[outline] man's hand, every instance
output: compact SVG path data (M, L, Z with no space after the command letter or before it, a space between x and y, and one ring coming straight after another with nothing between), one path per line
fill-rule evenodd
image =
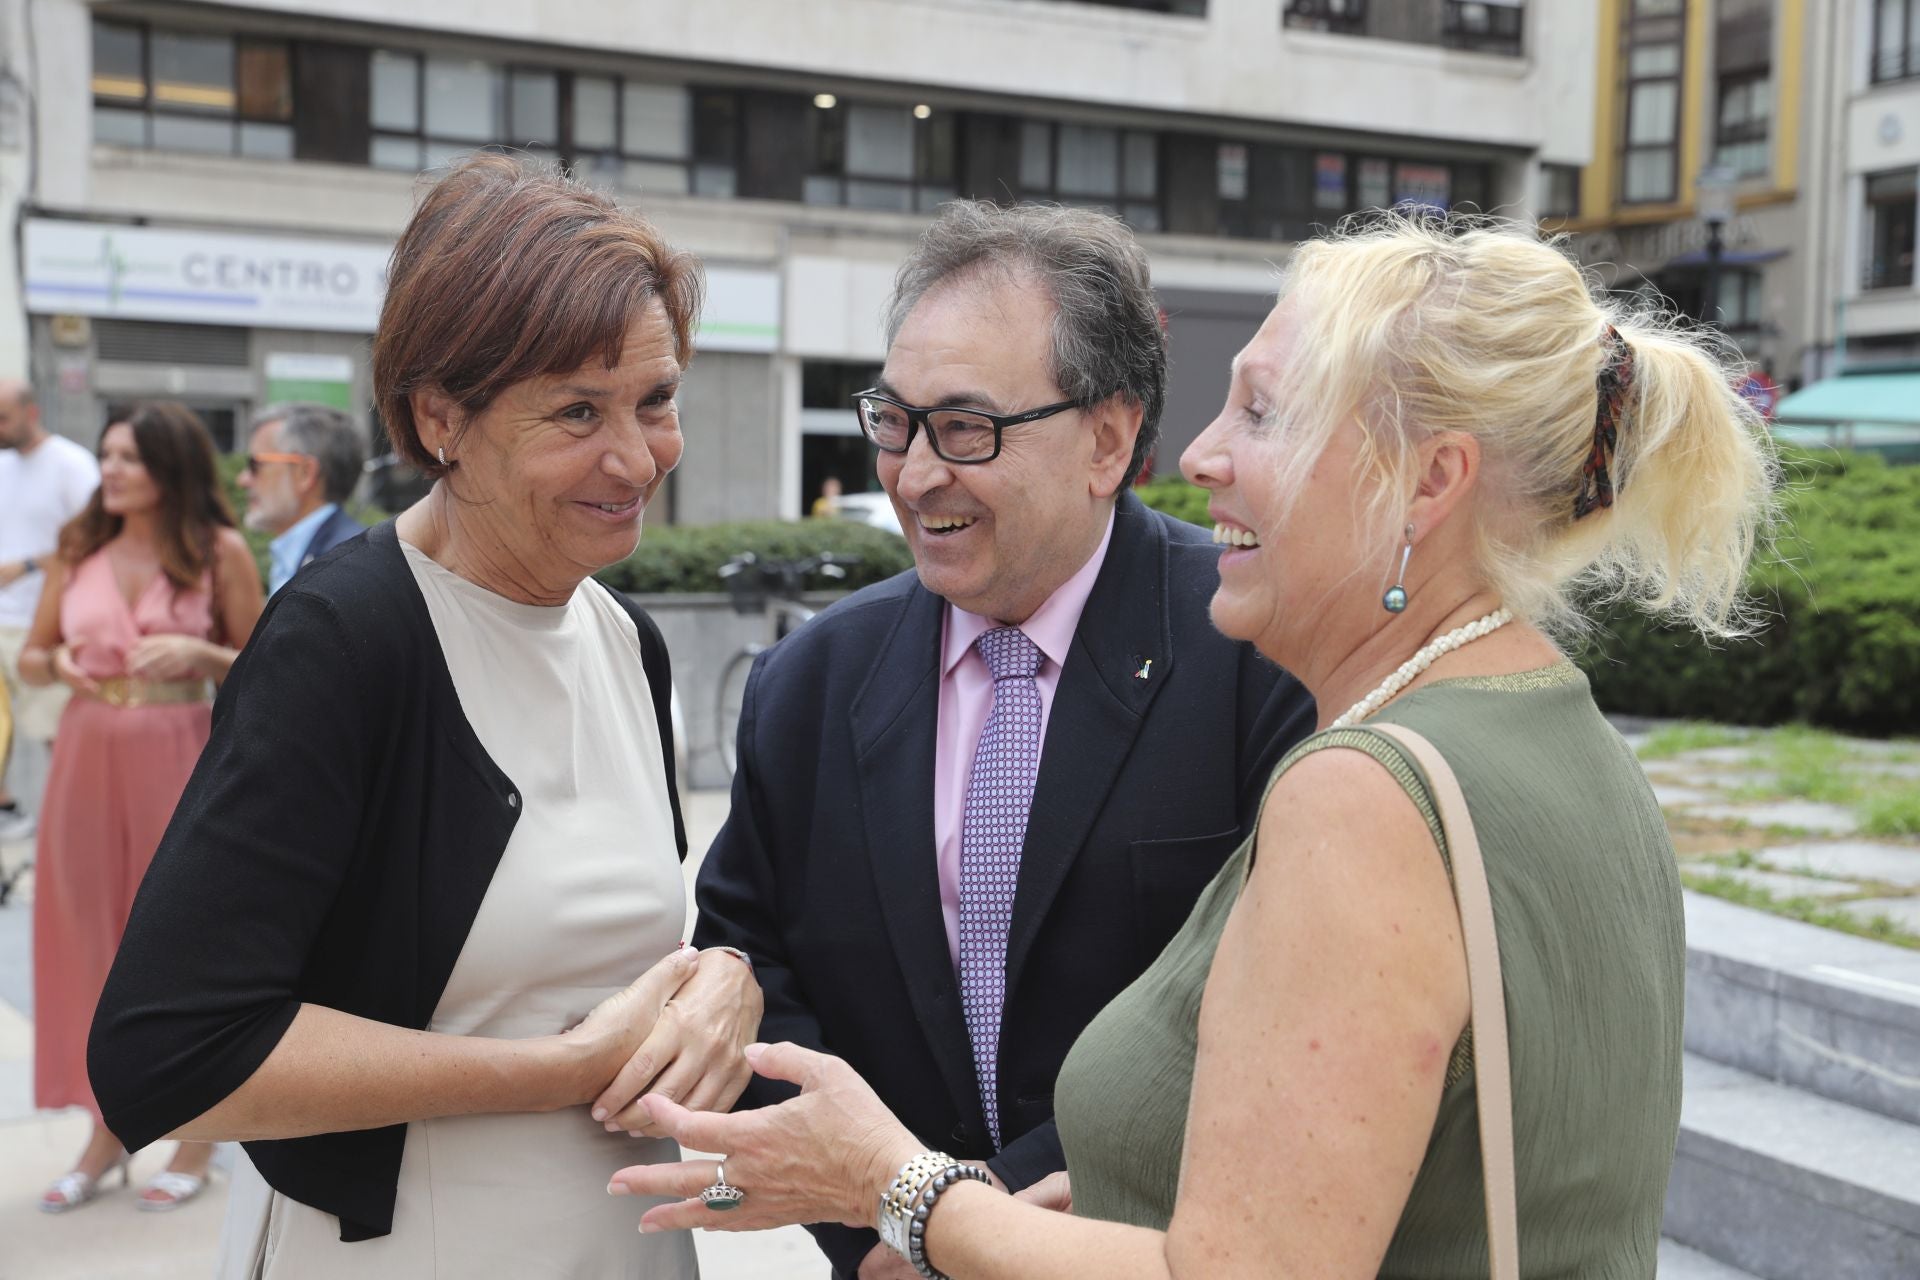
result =
M756 1039L763 1008L763 996L749 964L737 957L714 948L700 953L696 968L667 1002L649 1035L593 1103L593 1114L610 1131L624 1130L635 1136L663 1136L638 1100L643 1093L659 1094L694 1111L727 1111L753 1077L743 1050Z
M0 563L0 588L10 586L26 575L25 561L11 561Z
M919 1274L905 1258L884 1244L877 1244L861 1262L857 1274L857 1280L918 1280Z

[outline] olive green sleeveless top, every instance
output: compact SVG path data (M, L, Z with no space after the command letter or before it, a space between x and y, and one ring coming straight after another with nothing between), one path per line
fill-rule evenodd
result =
M1509 1021L1521 1272L1525 1276L1651 1278L1680 1115L1684 937L1678 868L1663 817L1633 753L1599 714L1582 673L1566 663L1522 675L1436 681L1400 698L1374 718L1417 730L1436 745L1457 774L1477 829L1493 899ZM1250 869L1251 837L1206 888L1189 919L1155 963L1088 1026L1063 1064L1054 1101L1079 1215L1165 1229L1175 1206L1196 1052L1201 997L1220 936ZM1468 1039L1463 1037L1447 1080L1430 1143L1379 1274L1409 1280L1485 1280L1488 1270L1477 1110ZM1307 753L1337 746L1365 751L1390 771L1427 819L1444 859L1446 849L1424 775L1386 736L1361 727L1317 733L1283 759L1275 778ZM1290 1135L1276 1131L1271 1148L1284 1154Z

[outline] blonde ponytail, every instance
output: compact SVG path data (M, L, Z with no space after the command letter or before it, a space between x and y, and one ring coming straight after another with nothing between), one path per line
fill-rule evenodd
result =
M1562 562L1576 593L1605 601L1623 600L1711 635L1730 636L1749 630L1751 608L1742 595L1748 563L1774 521L1776 465L1770 437L1757 412L1735 390L1730 368L1706 336L1679 330L1666 317L1621 316L1614 322L1633 353L1636 382L1619 424L1615 505L1573 522L1549 553Z

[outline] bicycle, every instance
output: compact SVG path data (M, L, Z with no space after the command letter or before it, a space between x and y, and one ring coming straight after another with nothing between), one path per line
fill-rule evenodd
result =
M816 611L803 602L805 578L817 573L824 578L845 579L848 566L857 565L861 558L823 553L792 561L762 561L753 552L744 552L720 567L717 574L727 587L734 611L743 615L772 614L775 644L814 616ZM737 768L737 748L735 732L752 663L770 645L752 641L733 654L724 666L716 688L715 727L720 758L730 778Z

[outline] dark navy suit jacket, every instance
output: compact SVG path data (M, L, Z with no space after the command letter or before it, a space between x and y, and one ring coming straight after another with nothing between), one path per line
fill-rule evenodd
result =
M995 1152L987 1133L940 902L934 843L933 788L944 602L907 573L857 593L815 618L756 660L745 692L730 816L707 856L698 881L698 943L736 945L751 954L767 1000L761 1040L793 1041L846 1058L922 1142L961 1158L984 1159L1015 1189L1066 1166L1053 1120L1053 1083L1067 1051L1092 1017L1146 968L1182 923L1204 886L1252 826L1266 781L1286 749L1313 729L1313 703L1302 687L1250 649L1219 636L1208 617L1219 555L1205 531L1149 510L1129 493L1120 499L1107 557L1088 599L1052 705L1021 863L1008 945L998 1080L1003 1149ZM878 1238L872 1231L822 1224L811 1229L840 1275L851 1276ZM756 1079L741 1105L767 1105L792 1095L791 1087Z
M318 528L299 559L297 568L304 568L320 556L365 531L364 527L347 512L344 506L336 506L335 510Z

